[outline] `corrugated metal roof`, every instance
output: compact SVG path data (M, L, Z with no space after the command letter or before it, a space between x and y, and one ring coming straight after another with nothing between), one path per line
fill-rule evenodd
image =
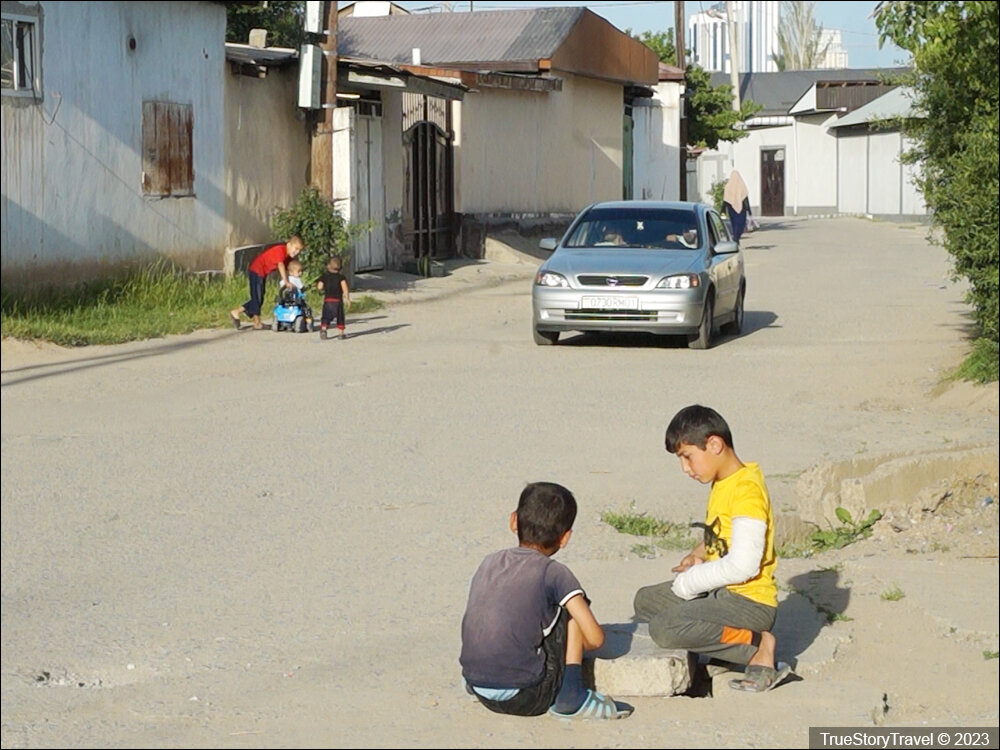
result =
M813 84L819 81L846 81L869 80L878 81L897 77L908 68L875 68L868 69L810 70L744 74L740 76L741 101L751 100L763 106L758 116L781 115L787 114L791 108ZM713 73L711 77L712 86L717 86L730 83L729 73Z
M407 64L412 62L412 50L419 47L421 65L460 66L475 69L477 63L510 63L513 69L524 69L516 63L537 65L538 60L551 58L585 11L583 7L501 11L478 11L470 13L448 13L395 15L377 18L349 17L339 19L338 38L338 55L342 57ZM490 65L495 69L503 69L502 65Z
M225 55L227 60L241 64L268 67L280 67L297 63L298 54L297 50L289 48L271 47L261 48L237 43L225 42Z

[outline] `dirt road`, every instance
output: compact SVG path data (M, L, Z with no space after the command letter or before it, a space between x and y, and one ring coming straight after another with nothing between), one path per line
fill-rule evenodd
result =
M635 588L668 577L673 558L639 559L630 540L599 522L601 511L630 509L681 522L699 517L707 495L663 450L663 429L677 408L700 401L728 417L740 458L760 462L779 511L800 510L796 479L815 464L998 444L998 389L939 385L965 352L963 288L950 281L947 255L925 242L923 229L845 219L777 222L746 238L748 289L745 334L700 353L677 341L632 337L567 337L552 349L530 342L530 265L502 269L505 282L418 304L401 304L349 320L350 340L320 342L315 335L214 331L132 345L65 350L4 340L2 387L2 747L488 747L807 746L809 725L997 725L998 682L997 633L996 501L972 506L950 528L986 530L974 558L954 538L908 553L904 530L817 559L781 561L782 604L818 618L793 644L802 680L760 696L719 689L715 698L635 699L635 716L608 726L494 716L460 690L459 627L470 577L483 554L514 542L505 522L525 482L543 479L565 483L582 504L572 543L559 557L577 572L606 623L628 619ZM880 596L895 583L907 596L893 602Z

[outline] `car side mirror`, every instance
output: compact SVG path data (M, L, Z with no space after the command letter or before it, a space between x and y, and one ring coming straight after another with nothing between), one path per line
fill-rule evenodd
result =
M552 251L556 249L558 243L555 238L542 238L539 243L539 248L548 251Z
M720 241L714 247L714 252L717 254L732 254L738 252L740 248L738 242L734 241Z

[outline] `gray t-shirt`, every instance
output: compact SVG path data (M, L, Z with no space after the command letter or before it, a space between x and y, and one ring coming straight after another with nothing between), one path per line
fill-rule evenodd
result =
M584 593L574 574L564 565L531 548L518 547L498 551L486 557L472 579L467 607L462 623L462 646L460 661L465 679L471 685L490 688L521 688L537 684L544 672L544 654L541 648L542 642L558 620L562 608L573 596Z

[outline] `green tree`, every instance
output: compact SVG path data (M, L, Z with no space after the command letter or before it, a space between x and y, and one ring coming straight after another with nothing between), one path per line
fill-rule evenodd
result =
M779 71L792 70L809 70L819 66L826 54L830 42L821 43L823 27L816 23L814 15L815 3L785 0L781 5L781 19L777 35L779 52L774 58Z
M746 136L748 132L738 126L759 111L762 106L749 100L742 101L740 111L732 109L733 97L731 85L712 86L710 74L697 65L691 65L685 69L687 129L687 145L715 149L720 141L734 142Z
M630 27L625 33L640 41L656 53L660 61L672 65L677 65L677 54L673 28L663 32L642 31L639 35L632 34Z
M225 2L227 15L226 41L247 44L250 30L254 28L262 28L268 31L267 46L298 48L303 40L302 21L304 10L304 0L283 1L279 0L260 3Z
M964 368L974 379L995 381L998 377L998 317L1000 310L998 275L1000 225L998 219L1000 116L1000 26L997 2L879 2L874 13L882 44L887 39L913 54L913 70L908 82L914 87L916 116L900 123L913 145L904 155L906 161L920 166L916 182L931 213L933 225L941 231L930 236L952 256L954 276L969 282L968 300L980 336Z
M690 64L685 70L685 94L687 125L687 145L715 149L720 141L736 141L746 136L747 132L736 127L762 108L753 102L743 102L739 113L732 109L733 94L731 85L711 86L711 75L698 66ZM661 62L676 65L676 52L673 29L655 33L646 31L636 37L629 29L625 31L655 51Z

